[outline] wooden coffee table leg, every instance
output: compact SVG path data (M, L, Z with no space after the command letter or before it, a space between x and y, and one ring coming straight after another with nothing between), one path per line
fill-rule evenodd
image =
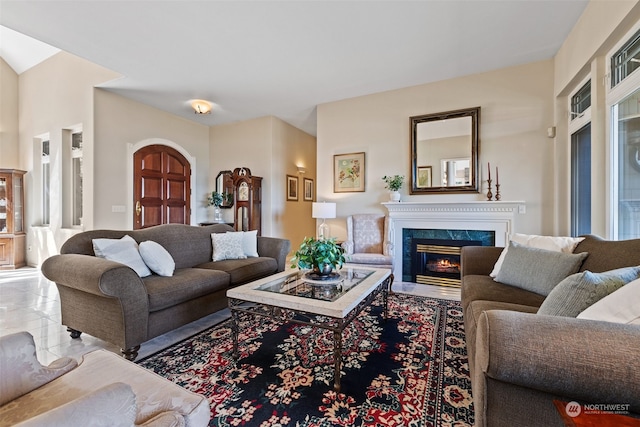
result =
M340 382L341 376L342 347L342 329L334 331L334 390L339 393L341 386Z

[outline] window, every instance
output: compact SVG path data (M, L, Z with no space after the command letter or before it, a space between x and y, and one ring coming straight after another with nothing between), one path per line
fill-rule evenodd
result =
M615 179L617 190L615 195L616 205L613 210L617 210L617 239L623 239L640 238L640 112L638 107L640 103L640 88L611 107L612 139L615 165Z
M571 98L571 121L581 116L591 105L591 80L589 80L583 87L579 89L577 93Z
M74 132L71 136L71 165L72 203L72 225L77 226L82 225L82 217L83 213L82 209L83 195L83 177L82 164L83 160L82 153L82 132Z
M591 233L591 125L590 123L571 135L571 233L574 237Z
M614 87L627 77L634 71L640 67L640 31L638 31L616 52L611 57L611 87Z
M570 158L571 164L571 174L570 179L571 189L570 202L571 236L578 236L591 233L591 207L592 203L591 190L591 79L587 78L569 99L570 116L568 128L571 136Z
M42 150L41 151L41 174L42 196L42 225L50 225L50 173L50 140L43 140L41 143Z

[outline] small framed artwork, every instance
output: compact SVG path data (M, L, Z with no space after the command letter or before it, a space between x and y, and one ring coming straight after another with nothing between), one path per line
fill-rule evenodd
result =
M313 201L314 191L314 184L313 179L305 178L304 177L303 182L304 190L303 197L305 201Z
M432 187L432 166L417 166L417 188L428 188Z
M287 180L287 200L290 201L297 201L298 199L298 177L289 175L288 174L286 178Z
M365 192L365 152L334 155L334 192Z

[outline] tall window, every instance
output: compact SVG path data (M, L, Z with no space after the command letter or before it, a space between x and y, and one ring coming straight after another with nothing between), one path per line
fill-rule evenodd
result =
M571 197L571 228L572 236L579 236L591 233L591 124L587 124L586 126L571 135L571 186L572 190Z
M570 117L569 130L571 134L571 235L577 236L591 233L591 81L589 78L575 93L570 99Z
M640 113L639 109L640 103L640 89L637 90L613 106L611 110L612 138L615 160L617 167L616 179L617 185L617 238L621 240L640 237Z
M42 202L42 225L50 225L50 152L50 140L44 140L40 143L42 147L41 156Z
M72 223L74 226L78 226L82 225L82 220L83 180L82 161L83 163L82 150L82 132L72 133L71 144L72 193Z

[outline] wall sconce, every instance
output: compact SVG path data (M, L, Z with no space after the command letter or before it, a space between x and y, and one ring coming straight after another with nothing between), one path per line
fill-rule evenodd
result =
M302 174L306 173L306 168L302 166L297 166L297 170L299 174Z
M191 105L194 110L195 115L196 114L211 114L212 108L212 104L205 100L201 100L197 99L191 101Z
M336 203L312 203L312 217L318 219L322 218L322 222L318 228L318 235L319 239L328 239L330 236L329 230L330 231L329 225L324 222L327 218L331 219L336 218Z

